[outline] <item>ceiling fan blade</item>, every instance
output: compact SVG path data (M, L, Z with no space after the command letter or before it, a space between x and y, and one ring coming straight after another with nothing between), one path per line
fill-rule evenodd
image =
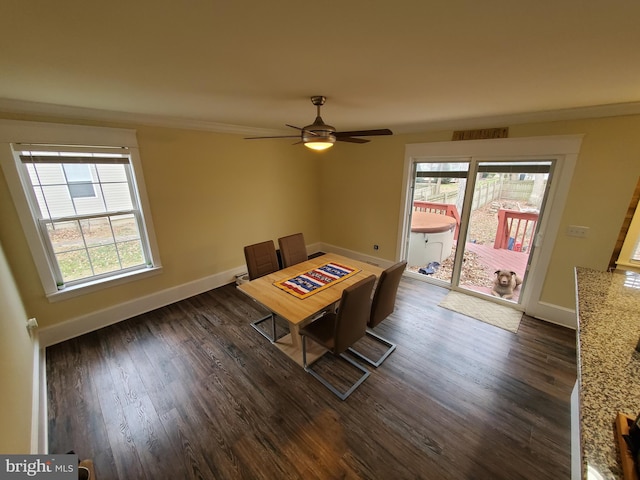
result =
M346 142L353 143L367 143L371 141L367 139L356 138L352 137L336 137L336 141Z
M287 136L270 136L250 137L246 137L243 139L264 139L283 138L298 138L301 136L297 135L291 135Z
M335 136L338 138L343 137L349 137L368 136L372 136L393 135L392 131L388 129L376 129L374 130L348 131L346 132L335 132Z
M299 138L299 135L285 135L283 136L270 136L250 137L245 137L245 139L259 139L280 138ZM303 131L303 128L287 124L284 124L288 127L290 127L298 130Z

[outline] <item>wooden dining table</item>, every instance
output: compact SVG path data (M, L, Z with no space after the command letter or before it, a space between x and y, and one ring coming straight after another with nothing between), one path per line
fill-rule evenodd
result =
M382 267L332 253L327 253L303 262L239 285L238 289L274 314L288 321L290 333L275 341L274 345L302 366L302 358L301 337L298 330L326 311L332 309L341 298L343 290L372 274L379 277L383 271ZM301 298L278 287L277 283L326 264L337 263L360 271L310 295ZM326 350L314 343L307 341L307 359L309 364L324 354Z

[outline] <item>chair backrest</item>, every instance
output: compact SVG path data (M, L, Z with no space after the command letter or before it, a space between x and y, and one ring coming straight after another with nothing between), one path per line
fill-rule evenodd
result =
M376 278L374 274L345 289L342 294L338 310L335 327L334 338L334 354L339 354L344 352L349 347L365 335L371 307L371 295Z
M274 272L280 269L273 240L262 242L244 247L244 252L248 271L249 279L252 280Z
M394 310L397 292L400 281L407 264L407 261L401 261L383 271L380 277L374 294L369 322L368 323L369 328L373 328L380 323L391 314Z
M283 266L285 268L302 262L308 260L308 257L304 237L302 233L295 234L279 238L278 240Z

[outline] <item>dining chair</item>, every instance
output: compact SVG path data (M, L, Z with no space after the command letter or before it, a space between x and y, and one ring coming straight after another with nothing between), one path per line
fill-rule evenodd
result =
M370 374L368 370L356 362L344 353L348 348L365 335L371 307L371 295L376 278L374 274L344 289L340 301L340 307L336 313L328 312L298 331L302 337L302 352L304 369L318 380L341 400L345 400ZM349 387L345 392L341 392L339 389L313 369L307 362L306 347L307 338L322 346L335 356L343 359L362 373L358 380Z
M280 269L275 247L274 242L270 240L243 247L248 271L249 280L253 280L274 272ZM251 323L253 328L272 342L277 341L276 332L276 321L274 313L270 314ZM272 320L272 335L271 337L262 329L258 325L268 320Z
M283 268L285 268L302 262L308 260L308 256L303 233L295 234L279 238L278 241L279 247L283 265Z
M385 345L387 348L383 354L376 360L372 359L350 347L349 352L353 354L370 365L377 368L397 348L395 344L375 333L373 329L385 319L394 311L397 292L402 275L407 265L407 261L401 261L383 271L379 279L373 297L370 315L367 325L366 335Z

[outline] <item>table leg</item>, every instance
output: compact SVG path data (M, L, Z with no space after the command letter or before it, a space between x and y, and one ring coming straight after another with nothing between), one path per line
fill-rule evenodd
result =
M282 337L273 344L302 367L303 366L302 353L302 338L299 333L299 326L289 323L290 333ZM312 341L307 340L307 363L310 364L314 362L322 356L327 350Z
M289 324L290 333L291 337L291 342L294 347L302 349L302 341L301 337L299 333L299 325Z

